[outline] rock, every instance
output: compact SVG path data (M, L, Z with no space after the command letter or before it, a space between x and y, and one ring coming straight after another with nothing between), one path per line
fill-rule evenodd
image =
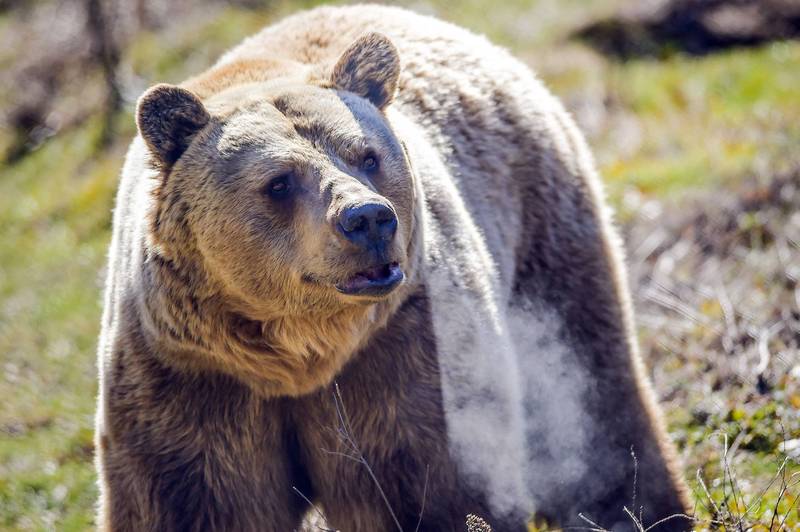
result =
M593 23L579 30L575 36L607 55L623 59L635 57L662 57L676 51L680 51L695 55L702 55L735 46L754 46L768 41L800 38L800 0L656 0L631 4L621 10L616 16Z

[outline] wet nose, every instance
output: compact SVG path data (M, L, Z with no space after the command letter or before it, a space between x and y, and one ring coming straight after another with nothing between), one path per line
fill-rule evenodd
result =
M339 216L338 229L345 238L357 245L364 248L390 242L394 236L397 228L397 219L393 211L386 205L379 203L370 203L357 206L345 208Z

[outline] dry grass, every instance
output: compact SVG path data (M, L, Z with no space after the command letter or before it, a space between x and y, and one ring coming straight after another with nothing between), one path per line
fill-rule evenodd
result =
M627 231L642 343L653 371L653 376L689 474L695 472L699 522L708 527L730 530L779 530L797 526L799 456L796 450L800 435L800 285L800 169L774 178L765 177L748 179L731 195L704 194L679 206L648 200L637 206L638 217L630 223Z

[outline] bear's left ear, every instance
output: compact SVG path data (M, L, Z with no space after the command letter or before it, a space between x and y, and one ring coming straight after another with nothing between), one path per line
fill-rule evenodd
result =
M159 84L149 89L138 101L136 113L136 120L139 131L153 155L164 168L170 168L180 157L187 148L196 134L209 122L211 117L198 97L188 90L168 84Z
M391 103L397 90L400 71L400 58L397 50L389 38L382 34L373 32L362 36L349 46L339 59L333 70L331 81L336 88L354 93L367 99L381 110Z

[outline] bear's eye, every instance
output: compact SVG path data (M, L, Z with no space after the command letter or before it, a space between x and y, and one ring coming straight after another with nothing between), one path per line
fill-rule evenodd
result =
M377 155L373 152L368 152L362 161L361 165L361 170L367 172L371 173L377 171L379 165Z
M286 198L290 193L292 188L291 183L291 175L283 175L271 180L264 189L264 193L273 199L277 200Z

